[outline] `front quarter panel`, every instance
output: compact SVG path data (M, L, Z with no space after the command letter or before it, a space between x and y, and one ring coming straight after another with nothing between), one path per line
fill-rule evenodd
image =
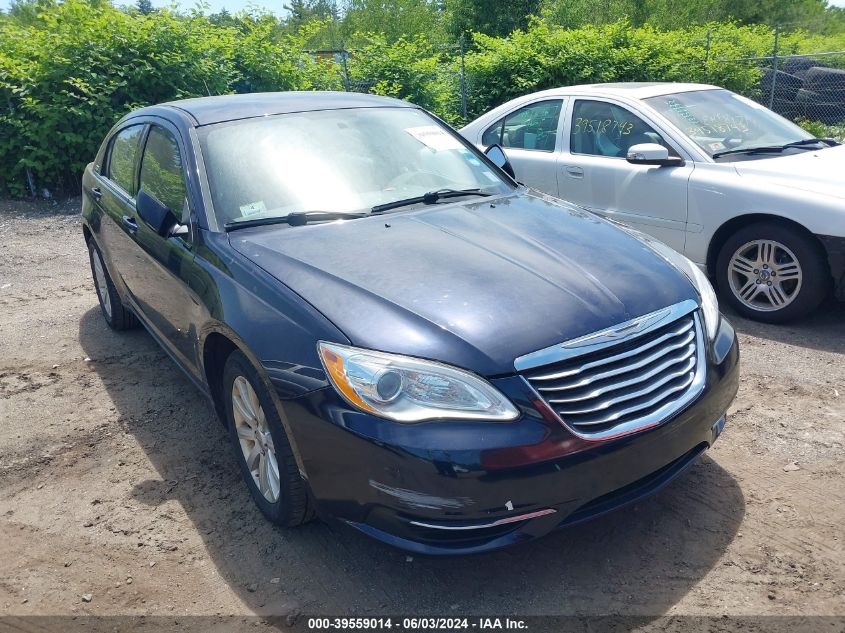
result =
M204 315L197 336L200 356L211 334L218 333L230 339L262 369L280 399L296 397L328 385L316 349L316 342L324 339L348 344L346 337L324 317L295 293L231 248L226 234L200 231L201 243L197 250L197 276L189 282L201 302Z
M689 202L689 223L685 254L697 264L702 265L706 263L710 243L717 230L728 221L739 216L754 214L772 215L791 220L817 235L832 235L845 236L845 212L841 200L784 186L758 178L739 176L733 164L698 163L690 181Z

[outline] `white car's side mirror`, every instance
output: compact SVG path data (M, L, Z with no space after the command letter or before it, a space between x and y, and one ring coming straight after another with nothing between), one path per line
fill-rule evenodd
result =
M640 165L675 166L683 165L684 161L679 157L670 157L668 149L661 145L654 143L643 143L631 146L628 150L626 159L630 163Z

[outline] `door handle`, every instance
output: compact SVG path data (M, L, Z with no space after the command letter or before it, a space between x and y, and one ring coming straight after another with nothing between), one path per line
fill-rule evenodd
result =
M582 178L584 173L583 169L581 167L573 166L567 166L566 171L569 176L575 178Z
M103 194L100 188L98 187L94 187L91 191L91 193L92 197L96 200L100 200L101 199Z
M123 216L122 218L124 226L132 233L136 232L138 229L138 225L135 219L130 216Z

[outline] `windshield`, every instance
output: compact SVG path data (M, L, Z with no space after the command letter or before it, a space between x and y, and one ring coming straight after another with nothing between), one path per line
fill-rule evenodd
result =
M286 114L215 125L201 132L201 143L215 214L221 225L304 212L351 213L369 211L372 207L444 189L474 189L495 194L510 191L512 187L477 157L457 135L421 110L388 107L329 110Z
M769 146L779 146L813 137L809 133L759 104L726 90L700 90L659 96L645 99L647 103L685 133L710 156L729 150Z

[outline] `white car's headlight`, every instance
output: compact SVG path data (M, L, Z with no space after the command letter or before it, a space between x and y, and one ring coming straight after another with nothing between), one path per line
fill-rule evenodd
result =
M320 341L318 348L323 365L335 389L351 404L362 410L399 422L410 423L436 419L465 419L495 421L511 421L520 415L512 403L488 382L472 373L439 363Z
M703 271L690 260L660 241L644 233L626 226L619 227L643 241L654 251L686 276L696 288L700 296L702 312L704 316L705 327L709 340L714 340L718 331L720 323L720 315L717 297L711 283Z

